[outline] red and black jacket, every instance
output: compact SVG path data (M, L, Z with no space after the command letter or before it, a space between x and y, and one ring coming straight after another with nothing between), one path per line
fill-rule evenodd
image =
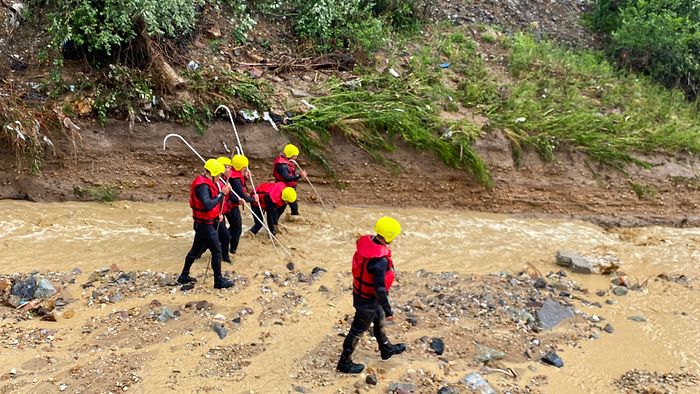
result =
M288 168L288 172L291 176L295 174L296 168L294 164L288 159L282 155L280 155L274 160L273 165L273 173L274 179L278 182L284 182L286 186L293 187L297 186L297 180L291 181L285 181L284 177L278 172L277 168L279 164L285 164Z
M375 288L374 275L367 271L367 265L371 259L387 258L388 263L388 268L385 275L385 286L387 293L393 283L395 276L391 255L391 251L387 246L374 243L371 235L366 235L358 238L356 251L353 257L352 265L353 283L353 291L354 295L367 299L371 299L375 298Z
M221 212L221 204L216 204L216 206L210 210L205 210L203 202L196 196L196 191L197 187L203 184L207 185L211 196L218 196L219 190L211 179L202 175L198 175L193 181L190 188L190 207L192 208L194 221L197 223L213 224L218 218Z
M258 185L255 191L259 198L259 205L262 209L266 210L268 209L265 196L268 196L273 204L277 207L282 207L285 203L282 199L282 191L287 187L284 182L277 182L275 183L263 183ZM258 205L258 203L253 203L253 205Z

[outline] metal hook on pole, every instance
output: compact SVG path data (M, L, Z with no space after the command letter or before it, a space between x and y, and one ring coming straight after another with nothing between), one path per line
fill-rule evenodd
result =
M319 193L308 177L309 176L304 177L309 184L310 185L317 196L325 210L326 206L321 197ZM299 164L296 160L289 160L293 163L298 167L300 171L303 171L302 167Z
M192 150L202 161L203 162L207 162L181 135L174 133L172 133L165 136L163 142L163 150L167 149L166 148L166 143L168 139L172 137L176 137L178 138Z

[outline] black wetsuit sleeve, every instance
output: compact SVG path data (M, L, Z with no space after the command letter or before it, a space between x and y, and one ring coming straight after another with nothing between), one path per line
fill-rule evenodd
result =
M290 168L285 164L281 163L277 165L276 170L282 177L285 182L290 182L297 181L301 179L301 175L290 174L288 169Z
M240 197L246 201L246 202L251 203L255 200L244 192L242 183L239 178L235 178L230 180L230 182L232 189L235 194L231 193L231 197L233 200L237 200L236 195Z
M373 275L374 278L375 294L378 304L382 307L387 317L392 316L393 314L390 304L385 284L385 278L389 265L388 260L384 257L376 259L372 259L368 262L367 267L368 272Z
M223 198L224 194L219 192L217 196L211 196L210 194L209 187L205 184L200 184L195 190L197 197L202 203L205 211L213 210L218 204L220 204Z

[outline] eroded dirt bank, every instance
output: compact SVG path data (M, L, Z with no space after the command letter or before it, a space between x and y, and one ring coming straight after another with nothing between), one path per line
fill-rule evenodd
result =
M469 174L446 167L433 155L401 146L389 155L401 171L376 163L366 153L338 136L329 144L327 157L336 172L335 180L319 165L302 160L326 202L332 205L364 205L439 208L447 214L453 208L534 216L540 215L578 218L609 226L669 225L683 227L700 225L700 160L690 155L644 157L653 165L650 170L631 166L620 171L592 162L583 155L574 151L559 153L554 162L544 163L534 151L525 150L519 166L515 165L508 140L501 133L491 133L477 143L476 148L488 164L494 179L494 190L489 190L475 182ZM187 128L165 123L137 124L131 133L123 122L111 121L104 127L86 124L76 156L67 142L57 143L59 154L46 160L39 176L18 174L14 156L7 150L0 152L0 198L25 199L36 201L59 201L92 198L90 191L100 186L119 188L119 199L144 201L185 200L191 178L201 169L198 160L180 141L170 139L167 150L162 149L163 137L172 131L182 134L205 156L225 155L234 145L235 139L227 122L219 121L202 136ZM246 154L251 157L256 181L271 180L270 162L287 141L287 136L264 124L238 127ZM302 185L300 198L305 202L316 200L310 188ZM641 185L652 194L640 197L634 192L633 185Z
M15 285L30 278L47 279L60 291L41 304L42 309L1 307L0 392L159 392L172 390L192 392L321 393L386 392L396 382L419 393L470 392L461 380L470 373L479 372L499 393L564 392L696 392L700 370L700 337L697 330L699 308L696 283L700 270L700 234L696 228L656 227L608 230L580 221L519 219L509 216L428 209L339 207L328 211L304 205L302 222L283 221L280 238L292 251L292 258L277 256L265 237L243 239L233 266L224 265L225 273L237 283L230 291L216 291L203 281L206 256L193 267L201 282L191 291L172 284L193 236L186 202L44 203L0 201L0 208L7 213L1 224L0 284L4 303ZM405 231L393 247L399 277L392 298L398 319L389 329L391 339L408 343L408 352L382 363L370 336L363 337L355 359L366 364L378 383L369 384L366 376L337 375L333 367L351 316L349 263L354 241L382 213L400 218ZM625 274L613 285L614 276L575 274L554 264L554 254L564 248L604 261L616 255ZM543 329L545 304L568 317L551 330ZM553 351L565 361L562 369L543 364L539 358ZM212 327L224 327L227 335L221 340ZM445 348L439 356L440 340Z

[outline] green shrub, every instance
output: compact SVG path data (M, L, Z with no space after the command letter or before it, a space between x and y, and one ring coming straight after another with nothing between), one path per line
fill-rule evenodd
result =
M595 30L609 35L608 52L624 66L636 70L642 71L668 86L683 88L690 97L697 97L700 90L700 3L696 0L598 0L593 10L587 17L589 25Z

